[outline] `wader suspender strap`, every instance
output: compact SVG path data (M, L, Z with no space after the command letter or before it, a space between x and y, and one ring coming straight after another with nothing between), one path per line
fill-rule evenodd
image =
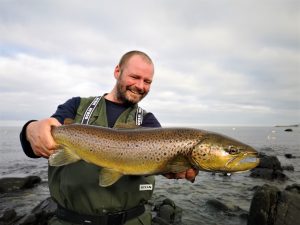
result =
M86 110L84 114L83 118L81 122L81 124L88 124L92 114L101 99L101 96L97 96L92 102ZM135 119L137 127L138 126L140 126L142 124L143 120L143 116L144 112L142 108L138 106L136 114L136 119Z
M142 108L140 107L137 108L136 117L136 125L139 126L142 124L143 120L143 113L144 113Z
M92 114L99 102L101 98L101 96L97 96L99 97L95 97L95 98L86 110L84 114L83 118L81 122L81 124L88 124Z

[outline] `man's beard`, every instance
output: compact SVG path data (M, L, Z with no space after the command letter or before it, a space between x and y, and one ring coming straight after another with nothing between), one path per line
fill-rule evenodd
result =
M122 85L122 82L118 81L117 84L117 99L121 102L125 104L135 104L142 100L147 94L147 92L142 91L137 89L137 88L130 86L126 86Z

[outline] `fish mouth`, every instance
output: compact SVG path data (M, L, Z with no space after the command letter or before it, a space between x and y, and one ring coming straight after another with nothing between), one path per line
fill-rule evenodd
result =
M229 169L231 172L240 171L246 171L254 168L259 164L260 160L257 153L248 153L246 154L245 154L241 157L238 156L234 157L226 163L225 167Z
M259 158L256 156L250 156L252 155L248 156L239 161L240 164L247 163L255 163L259 162Z

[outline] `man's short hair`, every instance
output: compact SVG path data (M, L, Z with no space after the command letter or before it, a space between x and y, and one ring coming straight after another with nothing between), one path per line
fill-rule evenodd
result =
M150 57L145 53L141 51L135 50L131 51L130 51L124 54L121 58L119 62L119 65L120 69L123 69L124 67L132 56L136 55L140 56L148 63L153 65L153 63Z

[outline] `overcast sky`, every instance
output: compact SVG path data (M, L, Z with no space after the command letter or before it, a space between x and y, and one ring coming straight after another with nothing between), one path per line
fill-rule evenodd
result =
M22 121L49 117L56 109L57 105L74 96L90 96L101 95L111 90L114 84L113 71L122 54L130 50L136 49L144 51L152 57L155 64L155 76L151 91L147 97L141 102L141 106L154 114L164 126L175 125L263 125L294 124L300 122L300 1L280 0L214 0L192 0L182 1L166 0L154 1L144 0L108 1L92 0L0 0L0 121Z

